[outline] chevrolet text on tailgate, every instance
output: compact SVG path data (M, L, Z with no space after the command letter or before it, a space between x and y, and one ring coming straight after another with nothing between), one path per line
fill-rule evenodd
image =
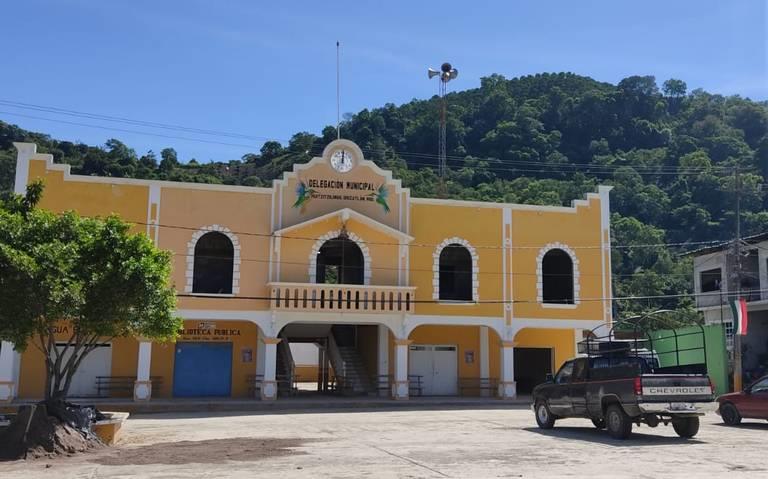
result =
M603 337L597 337L594 329L587 339L579 343L580 357L566 361L554 376L534 388L532 405L539 428L550 429L560 418L579 417L591 419L596 428L605 429L616 439L626 439L631 435L633 424L654 427L671 424L678 435L689 439L698 433L700 416L716 409L713 386L707 374L706 353L703 327L692 333L679 333L675 330L653 331L641 330L641 321L636 321L621 332L629 339L617 339L614 330L624 323L615 323Z

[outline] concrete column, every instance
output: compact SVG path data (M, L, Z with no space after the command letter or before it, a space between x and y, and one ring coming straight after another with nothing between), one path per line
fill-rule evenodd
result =
M501 374L498 394L500 399L512 399L516 398L516 384L514 378L514 347L516 343L512 341L501 341L501 353L500 358L501 364L500 370Z
M487 380L490 376L489 367L489 328L486 326L480 326L480 349L479 353L480 377ZM487 389L481 389L481 396L486 397L490 395L491 391Z
M408 367L408 356L409 346L413 340L403 339L397 339L395 342L395 349L394 380L392 386L392 398L396 400L407 400L409 396Z
M14 350L14 346L12 342L3 341L0 346L0 403L10 402L16 397L18 389L17 378L17 370L20 363L20 354Z
M282 340L279 338L271 338L263 337L259 339L262 344L264 349L263 372L263 377L260 389L260 396L262 400L275 400L277 396L276 369L277 353L277 344Z
M146 401L151 398L152 390L152 386L150 378L152 342L143 340L139 342L139 346L137 368L137 378L134 385L134 401Z
M377 381L377 385L389 375L389 327L382 325L378 325L378 360L377 373L379 377ZM387 391L384 389L378 391L380 396L387 396Z

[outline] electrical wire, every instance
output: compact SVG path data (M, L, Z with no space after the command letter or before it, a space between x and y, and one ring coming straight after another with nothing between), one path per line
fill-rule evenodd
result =
M578 302L592 302L648 300L684 298L706 296L710 297L721 296L721 293L711 293L684 293L661 295L646 295L636 296L610 297L578 298ZM528 300L518 299L512 300L494 299L492 300L461 301L460 303L479 304L541 304L542 300ZM273 296L258 296L236 295L234 296L227 296L227 299L256 300L271 301L279 300L282 301L286 299ZM320 289L325 288L343 288L348 287L352 288L362 285L340 284L340 285L317 283L311 283L306 285ZM436 300L421 300L411 299L410 302L416 304L441 304L446 305L446 301ZM202 298L207 295L204 293L177 293L176 297ZM307 298L307 302L321 302L320 298ZM763 290L752 290L753 293L759 293L768 292L768 288ZM336 301L326 297L325 302ZM378 287L386 288L390 286L383 285ZM210 294L215 298L216 294ZM358 301L362 302L365 300L361 299ZM303 302L303 297L299 299ZM391 286L393 289L397 286ZM403 298L402 302L406 302Z
M454 274L461 275L470 275L475 274L479 275L512 276L538 276L538 273L516 272L488 271L484 270L473 273L470 271L455 271ZM280 261L271 261L269 259L249 258L245 258L241 256L239 261L244 262L250 262L267 264L271 263L278 266L284 265L297 266L305 268L309 268L309 263L279 260ZM647 273L652 273L667 276L673 276L690 277L691 273L658 273L651 270L645 270L641 272L621 274L611 273L611 277L636 277L643 276ZM344 265L344 269L363 270L369 269L379 271L400 271L401 268L380 266L367 266ZM173 256L187 258L201 258L215 260L221 260L223 257L210 255L178 253L173 253ZM414 268L408 268L407 272L423 272L434 273L434 269ZM569 277L573 275L566 273L559 274L555 272L544 275L548 277ZM603 277L603 273L593 273L579 272L579 276L584 276Z
M700 245L705 244L720 244L723 240L712 240L710 241L704 241L677 243L668 243L625 245L610 245L610 249L658 248L677 247ZM261 233L229 230L228 232L236 235L251 236L267 238L278 238L288 240L299 240L316 242L319 238L306 236L296 236L278 235L274 233ZM540 249L546 245L521 245L501 246L480 245L472 247L476 249L503 250L513 250L517 249L534 250ZM434 248L441 245L432 243L411 243L405 244L390 242L363 241L367 245L394 246L423 247ZM152 223L133 221L130 223L146 226L193 231L199 231L200 227L194 227L179 225L173 225L161 223ZM604 244L593 246L571 246L570 249L601 250L605 248Z

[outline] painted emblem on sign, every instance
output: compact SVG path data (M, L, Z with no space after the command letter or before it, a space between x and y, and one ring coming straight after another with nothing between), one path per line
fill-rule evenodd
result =
M306 206L312 198L312 196L315 192L315 190L307 187L307 186L303 181L299 180L297 185L296 192L297 198L293 206L295 208L299 208L301 212L304 212Z
M370 196L374 198L374 201L383 207L385 213L390 213L390 208L387 202L388 194L388 190L385 184L382 184L375 193L371 193Z

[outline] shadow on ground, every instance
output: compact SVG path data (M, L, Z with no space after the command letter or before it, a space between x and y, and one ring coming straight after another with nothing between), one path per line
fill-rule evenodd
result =
M221 411L206 409L195 411L185 411L171 412L167 411L147 412L138 412L130 414L132 419L144 419L161 420L206 417L261 416L266 415L327 414L339 413L348 414L379 412L402 412L425 411L429 412L442 411L496 410L525 410L530 409L530 405L512 404L506 404L502 402L491 402L487 403L474 403L446 405L437 404L433 405L421 403L412 406L404 405L389 406L385 405L379 405L362 407L354 406L350 407L342 404L319 408L304 408L297 404L295 408L280 408L264 410L241 410Z
M713 424L716 426L731 429L742 429L763 430L768 431L768 422L761 423L757 422L743 422L737 426L730 426L723 423L719 423Z
M610 446L619 447L634 447L668 445L675 445L679 446L688 445L705 444L704 441L693 439L685 439L681 438L633 432L629 439L625 440L619 440L611 438L605 430L599 430L593 427L556 427L549 430L545 430L534 427L522 428L525 431L551 437L570 440L597 443Z
M276 457L306 453L295 449L312 440L308 439L288 439L241 437L237 438L159 443L136 447L120 448L110 454L97 457L90 461L98 464L115 466L160 464L167 465L180 465L193 463L208 464L221 464L230 461L256 461Z

